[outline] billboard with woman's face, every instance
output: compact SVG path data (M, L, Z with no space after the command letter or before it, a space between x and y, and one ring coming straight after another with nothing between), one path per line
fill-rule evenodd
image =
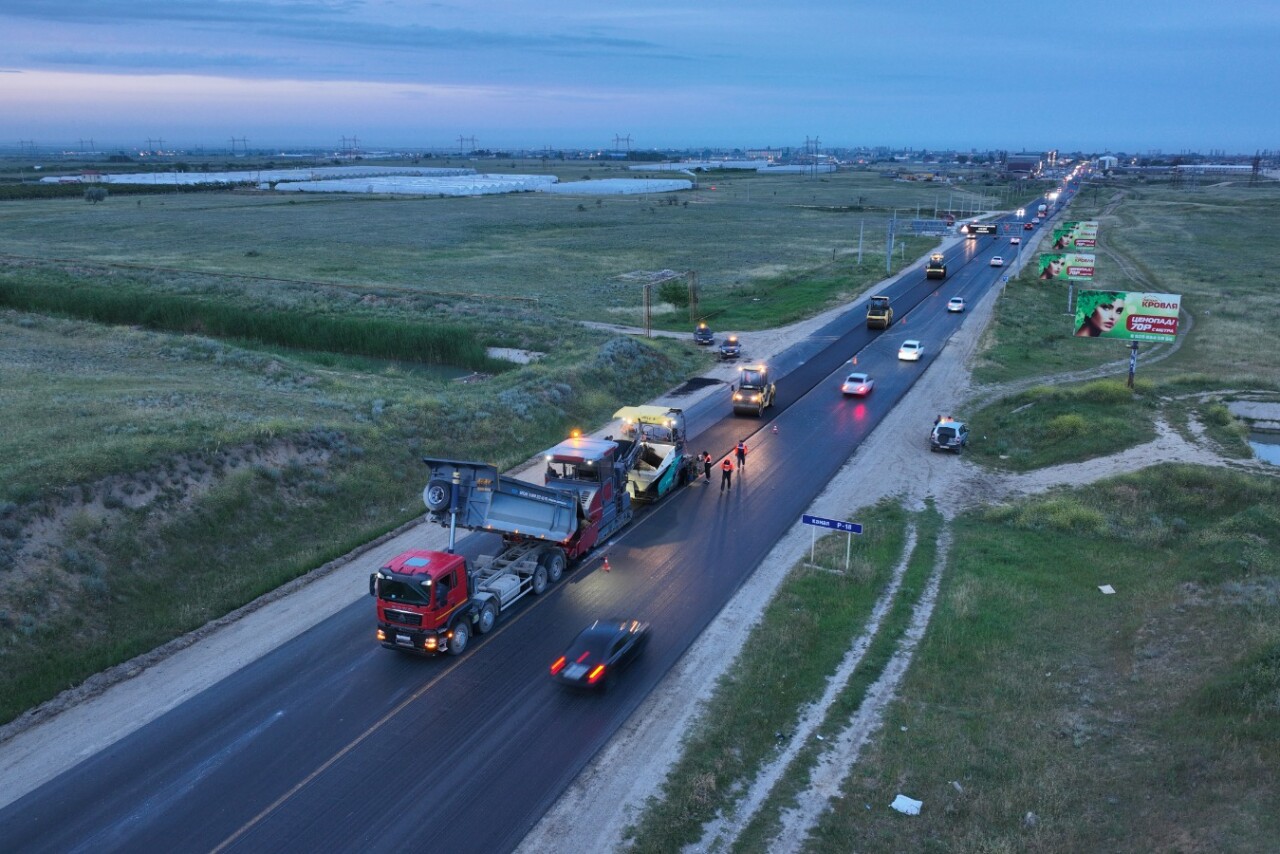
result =
M1046 253L1039 256L1038 278L1044 280L1059 280L1063 281L1092 280L1094 273L1095 255L1076 253Z
M1181 295L1089 290L1081 290L1076 300L1074 331L1075 337L1117 339L1131 341L1172 342L1176 338Z

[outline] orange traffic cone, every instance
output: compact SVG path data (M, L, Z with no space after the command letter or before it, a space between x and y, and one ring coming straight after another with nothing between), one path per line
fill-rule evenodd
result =
M603 571L607 572L611 571L609 560L606 555L603 561Z

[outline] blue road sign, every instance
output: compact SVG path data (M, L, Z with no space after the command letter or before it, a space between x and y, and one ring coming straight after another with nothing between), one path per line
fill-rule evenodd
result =
M849 522L819 517L807 514L803 514L801 520L804 524L857 534L863 533L863 526L858 523Z

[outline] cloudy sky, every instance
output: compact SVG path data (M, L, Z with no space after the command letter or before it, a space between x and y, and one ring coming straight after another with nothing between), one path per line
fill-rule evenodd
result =
M629 135L631 148L803 146L809 137L826 146L879 145L966 149L1242 152L1280 147L1280 1L1253 0L1206 3L1183 0L1076 0L1062 4L836 0L536 0L457 0L0 0L0 151L27 141L38 146L139 148L162 138L166 147L224 148L243 137L250 147L336 146L354 136L362 147L458 148L461 136L484 148L615 148Z

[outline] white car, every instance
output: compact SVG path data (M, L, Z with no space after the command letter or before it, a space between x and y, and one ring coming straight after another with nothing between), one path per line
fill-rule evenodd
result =
M958 296L950 298L947 304L947 312L961 312L965 311L966 306L963 298Z
M900 347L898 353L898 360L920 361L923 353L923 345L919 340L911 339L903 342Z
M847 396L865 396L871 392L874 386L874 380L868 374L862 373L852 373L848 375L841 388L843 394Z
M1021 242L1021 237L1015 236L1010 238L1010 245L1019 245Z
M1004 260L1001 256L993 256L990 260L990 266L995 267L1000 267L1004 266Z

